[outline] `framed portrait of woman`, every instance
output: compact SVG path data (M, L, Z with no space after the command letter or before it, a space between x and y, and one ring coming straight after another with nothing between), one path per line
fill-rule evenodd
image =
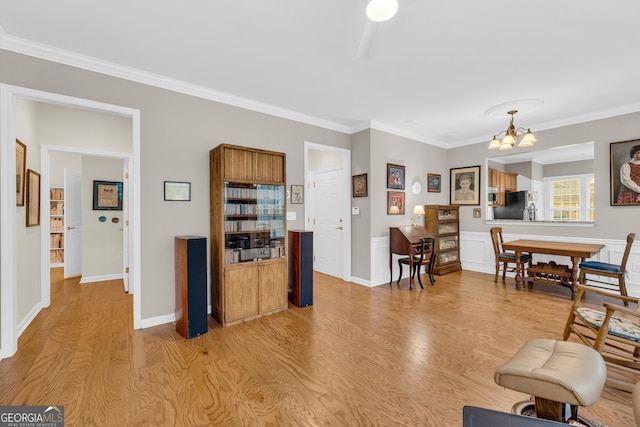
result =
M610 146L610 201L611 206L640 206L640 139L611 143Z

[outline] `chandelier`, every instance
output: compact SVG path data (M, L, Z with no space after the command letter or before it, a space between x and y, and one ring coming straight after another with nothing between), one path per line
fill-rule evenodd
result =
M532 146L537 140L529 128L525 133L522 127L516 129L513 123L514 116L519 110L512 110L507 112L511 117L509 126L506 131L503 131L494 136L488 148L491 149L499 148L501 150L505 150L512 149L515 145L516 140L521 136L524 135L518 146L521 147ZM497 137L503 133L506 133L501 143Z

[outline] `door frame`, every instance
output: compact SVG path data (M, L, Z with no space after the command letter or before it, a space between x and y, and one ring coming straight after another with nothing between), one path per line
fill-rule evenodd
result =
M129 164L129 189L128 199L130 210L129 224L130 230L128 244L130 249L129 262L133 292L133 329L141 329L141 307L142 303L140 266L141 262L140 201L140 111L136 109L57 94L6 84L0 84L0 237L0 329L0 360L15 354L19 337L17 313L17 253L15 194L16 183L15 162L16 118L16 98L23 98L38 102L49 103L80 109L84 109L127 117L132 120L132 151ZM50 295L41 295L40 309L50 305ZM41 209L41 224L47 222L48 209ZM50 275L41 273L42 285L50 291L50 283L45 283L44 279ZM41 244L41 249L49 246L48 235L46 244ZM48 175L41 171L42 178ZM45 263L41 259L41 269Z
M343 274L342 279L346 281L351 281L351 150L305 141L304 144L304 182L305 188L309 189L309 150L320 151L326 151L341 154L342 160L343 180L342 185L345 190L343 206L341 208L344 220L343 245ZM307 219L315 214L314 206L309 203L304 203L304 224L305 230L309 230L309 225Z

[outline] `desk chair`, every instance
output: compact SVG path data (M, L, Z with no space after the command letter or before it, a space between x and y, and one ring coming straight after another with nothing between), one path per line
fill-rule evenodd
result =
M429 277L430 282L432 286L436 283L433 277L433 266L435 262L434 237L429 238L422 238L419 246L413 256L413 270L410 274L410 290L413 290L413 279L417 272L417 274L419 283L421 288L424 289L421 279L420 270L421 266L426 265L426 271ZM397 282L398 284L402 277L403 265L409 265L409 257L403 257L398 259L399 271L399 276Z
M586 277L587 274L591 275L602 276L618 279L617 290L623 296L628 296L625 283L626 267L632 245L635 238L635 233L630 233L627 237L627 242L624 254L620 265L613 264L595 261L584 261L579 264L579 283L585 284L591 286L609 290L617 285L611 283ZM608 285L610 287L594 285L586 280L603 285ZM625 300L623 305L628 306L628 302Z
M506 274L507 270L515 273L517 266L516 255L512 252L506 252L502 249L503 239L501 227L492 227L490 231L495 257L495 273L494 282L497 282L499 272L502 267L503 272L502 276L503 282L506 278ZM532 259L531 254L521 254L521 260L522 268L520 272L521 277L525 277L524 263L528 263L531 267ZM509 263L515 264L513 268L509 268Z

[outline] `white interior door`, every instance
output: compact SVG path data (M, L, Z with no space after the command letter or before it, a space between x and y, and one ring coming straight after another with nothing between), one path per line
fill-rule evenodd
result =
M65 245L64 278L75 277L81 275L82 263L81 251L82 233L81 191L82 185L81 171L65 168L65 175L64 179L65 183L65 199L64 203L65 209Z
M344 227L343 209L344 199L343 176L344 172L342 168L333 170L315 173L315 184L313 205L315 209L314 228L314 270L341 278L343 277L343 249Z

